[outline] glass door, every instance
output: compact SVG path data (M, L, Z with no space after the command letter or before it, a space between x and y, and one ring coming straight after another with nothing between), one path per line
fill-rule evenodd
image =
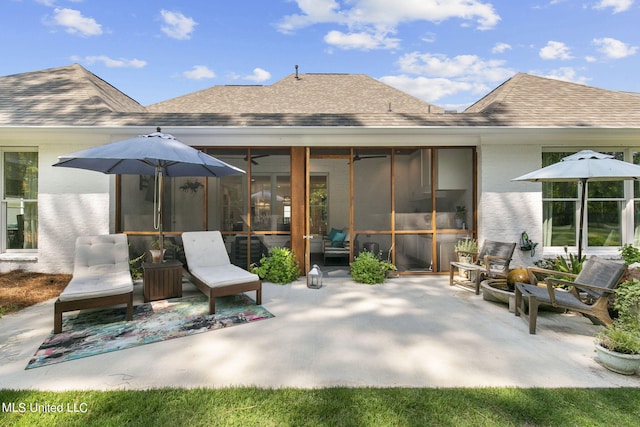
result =
M351 258L349 243L350 232L351 192L349 162L350 149L329 149L309 148L307 152L306 183L306 229L305 236L306 246L305 267L307 272L312 265L316 264L322 268L328 267L334 269L347 267Z

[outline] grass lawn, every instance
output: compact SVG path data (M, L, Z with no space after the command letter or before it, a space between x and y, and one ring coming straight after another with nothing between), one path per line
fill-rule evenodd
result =
M0 390L0 401L3 411L0 415L0 426L49 426L53 425L76 426L308 426L610 426L636 426L640 419L640 389L525 389L503 388L457 389L394 388L328 388L308 390L291 389L225 388L221 389L159 389L140 391L80 392L47 392ZM61 408L63 412L45 412L46 408Z

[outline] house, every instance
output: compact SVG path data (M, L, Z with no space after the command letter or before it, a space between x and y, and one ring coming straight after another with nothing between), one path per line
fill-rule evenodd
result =
M640 95L606 90L519 73L460 114L451 114L364 75L294 73L269 86L217 86L144 107L81 66L73 65L0 78L0 140L2 184L0 272L20 268L37 271L67 272L72 269L73 243L77 235L122 232L129 234L132 255L144 253L155 233L152 220L153 178L141 176L108 176L96 172L51 167L61 154L153 132L157 128L244 170L246 174L220 178L172 178L166 187L164 230L177 241L182 231L221 229L233 262L245 268L273 246L290 246L301 263L323 259L323 236L340 229L335 245L345 245L344 256L327 262L344 263L366 247L391 258L403 274L447 272L456 240L469 235L503 241L518 241L523 230L539 245L533 258L529 252L516 250L514 265L528 265L540 257L554 255L577 245L577 188L510 181L516 177L583 148L616 153L619 158L633 162L640 146ZM635 213L640 194L629 181L590 185L587 253L615 256L622 243L637 243Z

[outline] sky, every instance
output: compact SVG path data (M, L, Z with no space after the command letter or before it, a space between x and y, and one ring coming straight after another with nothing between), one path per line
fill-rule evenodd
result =
M0 0L0 76L9 75L79 63L141 104L148 105L218 85L270 85L295 72L296 64L300 73L340 73L365 74L433 104L452 110L463 110L520 71L612 90L640 92L640 0L204 0Z

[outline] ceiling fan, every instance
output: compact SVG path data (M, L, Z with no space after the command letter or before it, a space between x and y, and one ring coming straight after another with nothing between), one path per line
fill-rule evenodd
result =
M261 155L252 155L251 158L251 163L254 165L259 165L255 160L255 159L260 158L267 157L270 155L268 154L265 154ZM246 161L248 160L248 156L244 156L244 161Z
M360 156L358 152L356 151L352 160L355 161L357 161L365 159L380 158L384 158L388 156L386 155L370 155Z

